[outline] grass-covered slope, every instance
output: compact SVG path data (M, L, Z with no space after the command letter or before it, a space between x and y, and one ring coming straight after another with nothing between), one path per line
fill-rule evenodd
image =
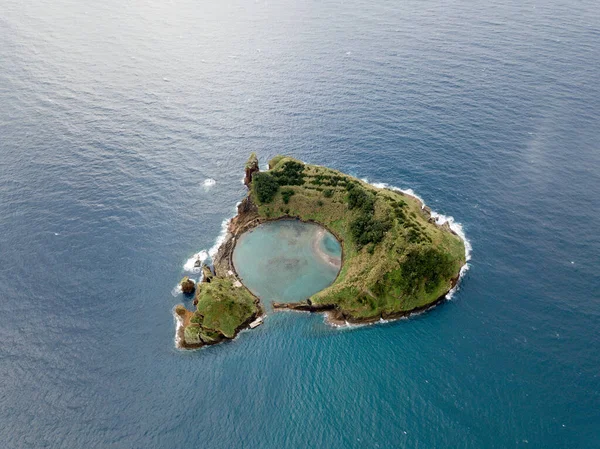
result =
M418 199L393 190L377 188L345 174L325 167L306 164L288 157L278 156L269 161L270 171L253 174L250 194L252 202L257 205L260 217L266 219L291 216L320 223L336 234L343 247L343 264L339 276L331 286L310 298L313 304L334 305L342 317L358 320L364 320L397 315L432 303L449 290L465 262L465 250L463 241L448 229L435 225Z
M230 277L225 278L211 277L210 282L199 283L196 290L197 307L194 313L187 311L182 305L176 312L182 317L184 326L183 335L183 347L195 347L218 342L226 338L233 338L237 332L259 313L259 308L256 302L256 298L244 287L239 284L235 285L235 281Z
M194 316L199 317L198 321L204 329L210 329L221 333L228 338L232 338L235 334L236 329L249 320L258 310L255 299L246 288L234 286L231 278L213 278L211 282L201 284L198 290L196 297L198 299L197 310Z

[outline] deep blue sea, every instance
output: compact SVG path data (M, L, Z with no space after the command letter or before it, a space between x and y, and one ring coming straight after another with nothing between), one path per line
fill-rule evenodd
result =
M182 0L135 2L108 0L0 0L0 448L328 448L491 448L591 449L600 447L600 10L597 0L317 1ZM250 152L258 152L262 165L278 152L401 188L412 188L431 208L460 222L473 248L470 268L453 298L428 313L393 323L343 330L328 327L320 315L278 313L268 317L264 325L226 344L186 353L175 349L173 307L185 299L172 293L190 256L212 247L245 192L242 167Z

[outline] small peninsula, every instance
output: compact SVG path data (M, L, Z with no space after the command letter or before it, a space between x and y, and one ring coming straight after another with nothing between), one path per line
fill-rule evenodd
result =
M439 225L429 210L418 198L396 190L376 187L358 179L329 168L303 163L290 157L277 156L270 160L268 171L260 171L257 156L253 153L246 164L244 182L249 191L238 207L237 214L229 223L228 233L213 260L213 266L202 265L203 278L194 288L196 311L189 311L181 304L174 309L178 324L176 340L180 348L196 348L234 338L240 330L260 324L264 312L260 301L240 280L233 262L233 255L238 239L245 233L266 222L286 219L314 223L326 229L339 241L342 250L341 269L332 284L303 301L290 303L273 302L273 308L327 313L328 321L333 324L367 323L398 318L433 306L442 301L459 280L461 269L466 264L465 243L446 223ZM184 278L181 286L189 292L193 291L189 279Z

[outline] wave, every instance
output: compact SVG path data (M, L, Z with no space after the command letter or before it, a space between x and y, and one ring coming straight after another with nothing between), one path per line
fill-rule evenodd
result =
M197 260L204 262L209 256L209 252L205 250L201 250L200 252L196 253L186 261L183 267L184 271L194 273L201 273L201 267L196 267L195 265Z
M172 311L173 316L176 322L175 335L174 339L176 348L181 348L183 341L182 343L181 333L181 329L183 326L183 320L175 311L175 306Z
M192 273L201 273L201 267L196 267L196 261L205 262L208 258L213 259L220 247L227 239L229 231L229 224L232 218L227 218L221 222L221 230L213 246L207 250L204 249L192 255L185 263L183 267L184 271ZM237 202L235 210L237 214L237 207L241 202ZM198 281L201 283L202 275Z
M204 189L207 190L208 190L216 184L216 180L215 180L211 178L207 178L203 183Z
M229 226L230 221L231 223L231 218L228 218L221 223L221 230L214 244L208 251L209 256L210 256L212 260L217 253L221 245L226 241L229 231L228 232Z
M441 225L448 222L449 228L453 231L463 240L465 248L465 257L466 263L461 268L459 274L459 279L455 286L446 294L446 299L451 299L458 289L460 284L460 282L470 267L468 262L471 258L472 246L464 231L462 224L455 221L454 217L444 215L432 210L431 215L435 220L436 224ZM407 195L415 198L421 202L421 208L424 209L426 205L424 200L411 189L404 189L384 183L370 183L367 178L362 178L361 180L377 188L385 188L403 193Z

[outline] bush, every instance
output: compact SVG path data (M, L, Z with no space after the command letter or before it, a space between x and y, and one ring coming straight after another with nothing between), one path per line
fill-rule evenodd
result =
M349 209L353 209L357 208L362 210L365 213L372 213L374 208L374 197L372 193L368 192L361 187L353 184L351 184L347 187L348 193L347 198Z
M350 223L350 229L352 237L359 248L370 243L375 245L382 241L386 233L391 227L391 223L388 221L383 221L375 219L372 215L361 212L362 213Z
M405 287L410 294L415 294L421 284L424 288L427 293L432 293L442 280L451 276L453 272L453 266L451 257L447 254L440 251L434 248L429 248L425 250L414 250L407 254L405 262L401 266L402 275Z
M330 198L332 197L334 193L333 189L325 189L323 192L324 197L326 198Z
M287 161L280 170L273 172L272 175L280 186L289 185L304 185L304 164L298 162L292 161Z
M271 202L280 187L277 181L270 173L264 172L258 172L253 175L252 189L253 188L259 201L262 203L267 203Z
M294 194L295 193L294 190L290 189L285 189L281 191L282 196L284 204L288 204L290 199Z

